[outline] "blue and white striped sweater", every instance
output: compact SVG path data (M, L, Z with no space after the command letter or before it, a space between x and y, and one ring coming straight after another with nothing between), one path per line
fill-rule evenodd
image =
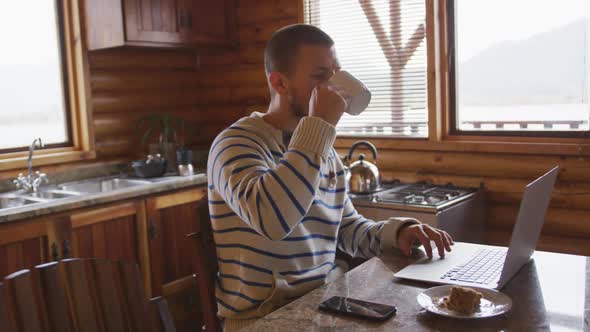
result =
M380 223L368 220L357 213L346 194L343 166L332 147L335 137L335 128L318 118L306 117L301 120L288 147L282 145L282 132L266 123L258 112L241 119L218 136L211 147L208 160L209 208L219 264L218 284L216 291L220 316L231 318L259 317L322 284L333 269L336 247L352 256L369 258L379 254L384 243L395 246L395 235L402 222L394 219Z

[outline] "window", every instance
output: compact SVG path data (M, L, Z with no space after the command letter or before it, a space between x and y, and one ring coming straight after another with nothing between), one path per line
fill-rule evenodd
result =
M88 53L80 19L80 0L54 0L30 3L19 1L10 1L6 3L0 16L0 34L4 46L0 55L0 171L22 169L27 166L27 148L35 138L40 137L46 147L34 154L34 167L52 164L59 164L96 158L95 145L92 128L92 115L89 110L91 101L89 76Z
M557 2L550 0L470 0L466 1L450 1L447 13L449 25L450 85L450 100L451 132L455 134L586 137L590 136L590 2L586 0L572 0Z
M344 115L337 127L338 135L424 138L428 136L428 130L425 19L425 0L388 1L384 0L305 0L305 22L318 26L333 38L342 67L364 82L372 93L372 100L367 110L359 116Z
M68 101L65 63L62 59L63 39L61 24L55 3L51 1L30 2L10 1L5 3L0 14L0 36L2 34L3 46L0 58L0 152L18 151L26 148L36 136L41 138L46 147L71 145Z

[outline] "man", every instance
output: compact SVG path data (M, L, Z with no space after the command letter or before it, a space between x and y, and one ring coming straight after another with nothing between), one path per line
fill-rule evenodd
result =
M368 220L357 213L346 193L343 165L332 147L336 136L335 128L347 105L345 94L326 81L340 68L332 39L315 26L296 24L274 32L265 49L265 67L271 98L267 113L255 113L239 120L216 138L210 150L208 162L209 208L219 264L219 277L216 292L220 317L225 318L225 330L235 330L321 285L339 270L334 262L337 248L352 256L369 258L396 247L409 256L413 243L421 243L432 257L431 240L435 242L440 255L451 250L452 240L448 234L408 218L394 218L377 222Z

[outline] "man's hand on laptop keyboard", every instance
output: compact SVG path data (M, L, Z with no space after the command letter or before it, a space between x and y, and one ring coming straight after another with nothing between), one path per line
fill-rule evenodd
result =
M425 224L412 224L401 229L398 234L398 244L399 248L405 255L410 256L412 245L416 243L423 245L429 258L433 258L433 250L431 244L431 240L435 243L438 250L439 256L444 257L445 255L445 250L451 252L451 247L454 243L450 235L445 231L431 227Z

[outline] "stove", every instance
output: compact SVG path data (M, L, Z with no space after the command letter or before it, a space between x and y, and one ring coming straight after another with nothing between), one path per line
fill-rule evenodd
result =
M469 242L483 242L483 192L477 188L458 187L450 183L443 185L436 185L428 182L404 183L397 181L382 184L381 188L371 193L361 194L348 193L352 202L359 213L372 220L385 220L391 217L408 217L415 218L434 227L440 228L448 232L457 240Z
M348 193L353 202L366 202L404 205L411 209L420 210L439 210L459 201L468 198L479 190L475 188L463 188L457 187L450 183L445 185L435 185L427 182L409 183L402 183L398 181L383 184L381 188L375 192L364 194L358 194Z

